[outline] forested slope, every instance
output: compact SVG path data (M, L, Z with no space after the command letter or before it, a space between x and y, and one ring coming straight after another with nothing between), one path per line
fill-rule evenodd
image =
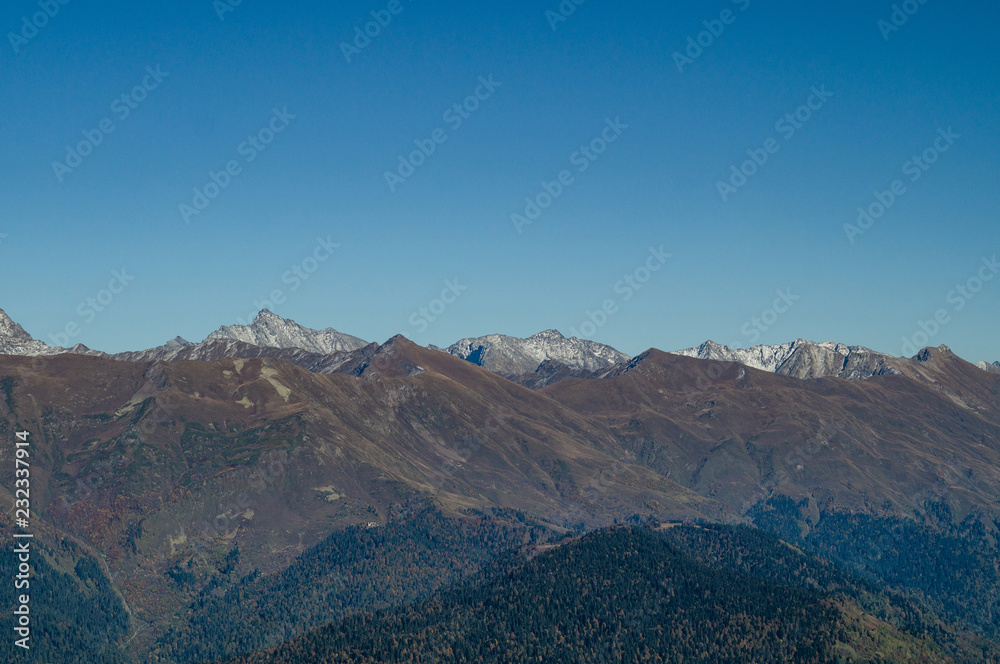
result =
M719 664L754 662L998 662L993 645L953 641L944 627L945 647L934 641L932 635L879 618L861 607L853 598L864 592L874 599L878 592L821 562L788 548L791 554L770 567L758 564L769 550L787 545L770 536L748 535L724 528L701 535L692 530L660 533L645 528L617 527L583 536L545 552L497 579L463 585L407 607L349 617L271 651L230 660L230 664L366 664L397 662L515 663L532 662L701 662ZM919 625L920 616L908 615L905 601L885 613L891 620L911 618ZM883 596L880 603L888 607L893 601Z

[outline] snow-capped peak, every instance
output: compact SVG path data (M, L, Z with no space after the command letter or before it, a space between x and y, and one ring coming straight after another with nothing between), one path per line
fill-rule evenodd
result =
M47 355L64 352L64 349L50 347L43 342L36 340L30 335L18 324L11 319L4 311L0 309L0 354L28 356Z
M332 328L316 330L302 326L292 320L282 318L267 309L262 309L249 325L223 326L208 336L204 341L227 339L239 341L261 347L297 348L311 352L325 354L356 350L367 345L364 340L339 332Z
M736 349L710 341L704 343L697 347L674 351L674 354L704 359L735 362L761 370L803 378L816 378L834 376L855 380L862 380L877 375L901 373L896 366L897 359L862 346L853 346L830 341L818 343L802 339L775 345L760 345L745 349Z
M182 348L194 345L192 342L190 342L179 336L178 336L168 342L162 347L170 349L178 348Z
M703 359L726 361L734 361L741 364L766 371L775 372L782 363L789 357L800 340L776 345L760 345L745 349L732 348L709 340L696 347L675 351L674 354Z
M536 340L562 340L567 339L558 330L550 329L535 334L527 338L529 339Z
M575 338L567 338L556 330L546 330L525 338L496 334L487 335L482 337L462 339L445 350L451 354L503 375L516 375L534 372L546 359L558 362L575 370L597 371L628 360L629 356L609 346L591 341Z

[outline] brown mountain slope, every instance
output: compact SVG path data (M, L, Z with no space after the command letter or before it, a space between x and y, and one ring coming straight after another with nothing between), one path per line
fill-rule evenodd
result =
M544 394L610 427L637 459L683 485L723 502L736 517L773 492L808 499L813 514L826 507L910 515L924 499L945 498L958 516L977 508L996 515L1000 490L1000 380L942 349L929 349L905 365L906 375L877 376L862 382L830 378L805 381L748 368L738 364L697 360L650 350L600 380L571 379L542 389Z
M66 355L49 358L0 357L0 435L9 436L17 425L33 432L32 466L34 509L48 523L102 552L137 619L153 622L178 609L189 591L170 580L177 564L216 565L238 542L246 569L276 570L334 530L350 524L383 522L393 506L408 500L433 500L452 513L498 507L518 509L556 525L604 524L637 512L668 518L721 514L714 502L641 465L628 464L623 446L606 429L552 400L468 363L398 338L380 348L359 371L361 376L313 373L271 358L212 362L135 363ZM11 447L0 448L0 463L10 463Z
M734 519L774 492L805 499L810 515L827 508L910 515L927 499L945 499L959 518L976 508L996 517L1000 469L1000 378L957 359L945 349L929 349L904 365L904 373L855 382L838 379L802 380L729 364L650 351L596 379L571 378L536 391L467 362L398 337L354 352L334 373L320 375L276 358L141 363L68 355L40 358L0 356L0 436L10 438L16 426L32 431L32 503L47 532L63 532L106 557L109 574L139 622L157 623L194 598L207 577L200 570L220 567L238 543L241 553L240 572L278 569L331 532L350 524L381 524L401 503L433 501L452 514L495 508L515 509L559 529L579 523L596 526L635 514L669 518ZM0 463L11 463L11 446L0 446ZM10 477L0 477L0 486L12 490Z
M311 352L297 348L282 348L258 346L231 339L212 339L197 344L179 345L168 345L143 351L119 353L114 355L99 354L108 359L135 362L176 361L216 361L228 358L235 359L250 359L268 357L285 360L311 371L319 373L329 373L338 369L342 363L352 356L351 352L345 351L329 354ZM375 343L370 348L378 348Z

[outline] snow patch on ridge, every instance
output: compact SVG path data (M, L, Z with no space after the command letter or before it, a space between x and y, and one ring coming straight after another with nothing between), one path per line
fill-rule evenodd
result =
M467 360L497 373L512 375L534 372L546 360L558 362L576 370L597 371L628 360L629 356L607 345L574 337L568 339L558 331L549 329L526 338L521 338L498 334L462 339L444 350L457 357Z
M223 326L208 336L204 341L223 340L234 340L261 347L284 348L297 348L310 352L328 355L336 352L357 350L369 344L365 340L336 331L332 328L317 330L307 328L264 309L255 318L249 325Z

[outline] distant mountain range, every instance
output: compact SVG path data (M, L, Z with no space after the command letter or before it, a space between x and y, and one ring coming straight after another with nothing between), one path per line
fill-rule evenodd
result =
M312 353L325 354L357 350L368 345L367 341L328 328L319 331L308 328L263 309L248 326L224 326L207 337L205 341L222 340L233 340L261 347L296 348Z
M107 354L79 344L69 349L55 348L35 339L0 309L0 355L42 356L69 353L133 362L189 360L214 361L225 358L250 358L273 357L288 360L313 372L326 373L357 370L380 346L330 328L317 331L263 309L248 325L222 326L198 344L177 337L160 346L140 351ZM608 345L574 337L566 338L556 330L547 330L525 338L496 334L463 339L442 350L528 387L538 388L569 378L595 378L632 358ZM837 377L849 380L863 380L876 376L905 373L909 365L906 359L884 354L862 346L853 346L832 342L817 343L801 339L778 345L760 345L745 349L736 349L710 341L673 353L694 358L738 363L748 367L803 379ZM979 362L976 366L985 371L1000 374L1000 362Z
M547 330L524 339L505 335L494 334L476 338L463 339L444 350L452 355L471 362L526 386L536 388L570 377L591 377L597 373L629 360L629 356L607 345L576 338L568 339L556 330Z
M735 349L709 341L698 347L674 352L681 355L706 359L737 362L746 366L804 379L836 376L850 380L863 380L874 376L902 373L900 359L860 346L852 346L831 342L816 343L799 339L795 341L778 345L761 345L746 349Z
M7 355L33 356L69 352L64 349L52 348L43 342L36 340L0 309L0 354Z
M597 371L628 360L629 356L609 346L591 341L576 338L568 339L556 330L546 330L525 339L496 334L475 338L462 339L446 349L449 353L500 374L521 374L535 371L544 361L555 361L577 370Z
M986 371L993 373L1000 373L1000 360L991 364L984 362L980 362L975 365Z

